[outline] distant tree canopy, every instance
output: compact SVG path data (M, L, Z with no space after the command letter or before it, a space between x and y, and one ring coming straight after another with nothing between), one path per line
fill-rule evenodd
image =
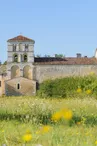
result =
M42 56L39 54L37 54L36 57L39 58Z
M44 57L50 57L50 55L45 54Z
M63 54L55 54L55 58L65 58L65 55ZM36 56L37 58L41 58L41 56L42 58L41 54L37 54ZM51 56L47 54L46 54L42 57L47 57L50 58Z
M5 65L7 64L7 61L6 61L2 64Z
M63 54L55 54L55 57L58 58L64 58L66 56Z

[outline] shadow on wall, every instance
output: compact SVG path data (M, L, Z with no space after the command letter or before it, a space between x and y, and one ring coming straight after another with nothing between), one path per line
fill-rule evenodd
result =
M10 85L9 85L6 83L5 87L6 91L6 95L9 96L13 96L13 95L17 96L21 96L23 94L20 92Z
M20 70L18 66L17 65L13 65L15 66L12 66L11 71L11 79L16 78L14 77L19 77L20 75Z
M24 67L23 70L23 77L28 79L32 79L32 70L30 66L28 65Z
M11 85L6 83L5 87L6 91L6 95L9 96L19 96L23 95L21 96L26 95L28 96L29 94L31 96L35 94L34 91L33 85L32 87L31 85L26 87L26 86L23 88L20 87L20 89L15 89L17 88L13 87L13 84L11 87ZM17 83L17 85L18 85L18 84ZM24 83L24 85L25 85L25 84ZM20 85L19 84L19 86L20 86ZM23 86L22 85L22 87L23 87Z

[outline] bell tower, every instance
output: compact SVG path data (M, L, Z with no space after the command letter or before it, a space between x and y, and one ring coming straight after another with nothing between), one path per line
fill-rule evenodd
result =
M12 79L18 77L24 77L29 79L33 79L32 74L33 69L34 57L34 47L35 41L29 38L25 37L21 35L18 36L13 38L12 38L7 41L8 45L8 49L7 53L8 51L7 62L7 72L9 79Z

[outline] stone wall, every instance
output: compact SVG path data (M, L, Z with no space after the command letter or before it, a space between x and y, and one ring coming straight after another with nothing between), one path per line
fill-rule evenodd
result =
M32 72L31 74L33 75L33 79L32 80L28 79L27 79L23 77L14 78L10 80L8 77L9 76L3 75L4 76L0 75L1 86L0 89L0 97L2 94L11 95L35 95L36 91L36 80L39 83L43 82L45 80L49 79L62 78L68 76L81 76L88 75L92 72L94 72L97 76L97 65L31 65L33 66L32 68ZM20 84L20 88L18 91L17 88L16 89L18 83Z
M7 75L9 78L10 80L13 72L12 69L12 67L17 66L19 68L20 72L20 76L22 76L23 78L24 74L23 76L24 72L24 68L27 66L31 67L32 71L34 67L33 67L32 63L24 62L26 63L22 62L24 63L20 62L22 63L11 63L7 64ZM33 74L32 74L33 70L31 73L32 75L31 74L32 77L29 78L33 79Z
M34 79L40 83L44 81L44 80L51 79L60 78L68 76L81 76L88 75L92 72L95 72L93 73L97 74L97 65L35 65L33 75L34 73Z
M5 95L5 80L7 80L7 76L5 75L0 75L0 83L1 81L0 85L1 83L0 90L0 95L1 97L4 93Z
M22 77L18 77L20 78L16 78L9 80L5 81L5 85L6 95L9 96L16 95L14 96L27 95L35 95L36 91L36 82ZM19 83L19 87L18 89L18 85Z

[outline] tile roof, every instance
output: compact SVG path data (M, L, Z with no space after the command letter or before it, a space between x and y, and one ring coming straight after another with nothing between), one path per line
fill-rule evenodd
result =
M31 39L21 35L20 35L18 36L17 36L8 40L7 42L14 41L28 41L36 43L35 42L35 41Z
M73 57L59 58L53 58L55 57L47 58L44 57L38 58L35 57L35 58L34 62L35 60L34 64L40 64L44 65L45 64L49 64L47 65L51 64L54 65L52 64L65 65L97 65L97 59L93 57L89 58L87 57L83 57L79 58Z
M89 58L83 57L79 58L73 57L60 58L50 57L41 57L39 58L35 57L34 60L34 65L97 65L97 59L93 57ZM7 73L7 65L0 65L0 75L3 74Z

